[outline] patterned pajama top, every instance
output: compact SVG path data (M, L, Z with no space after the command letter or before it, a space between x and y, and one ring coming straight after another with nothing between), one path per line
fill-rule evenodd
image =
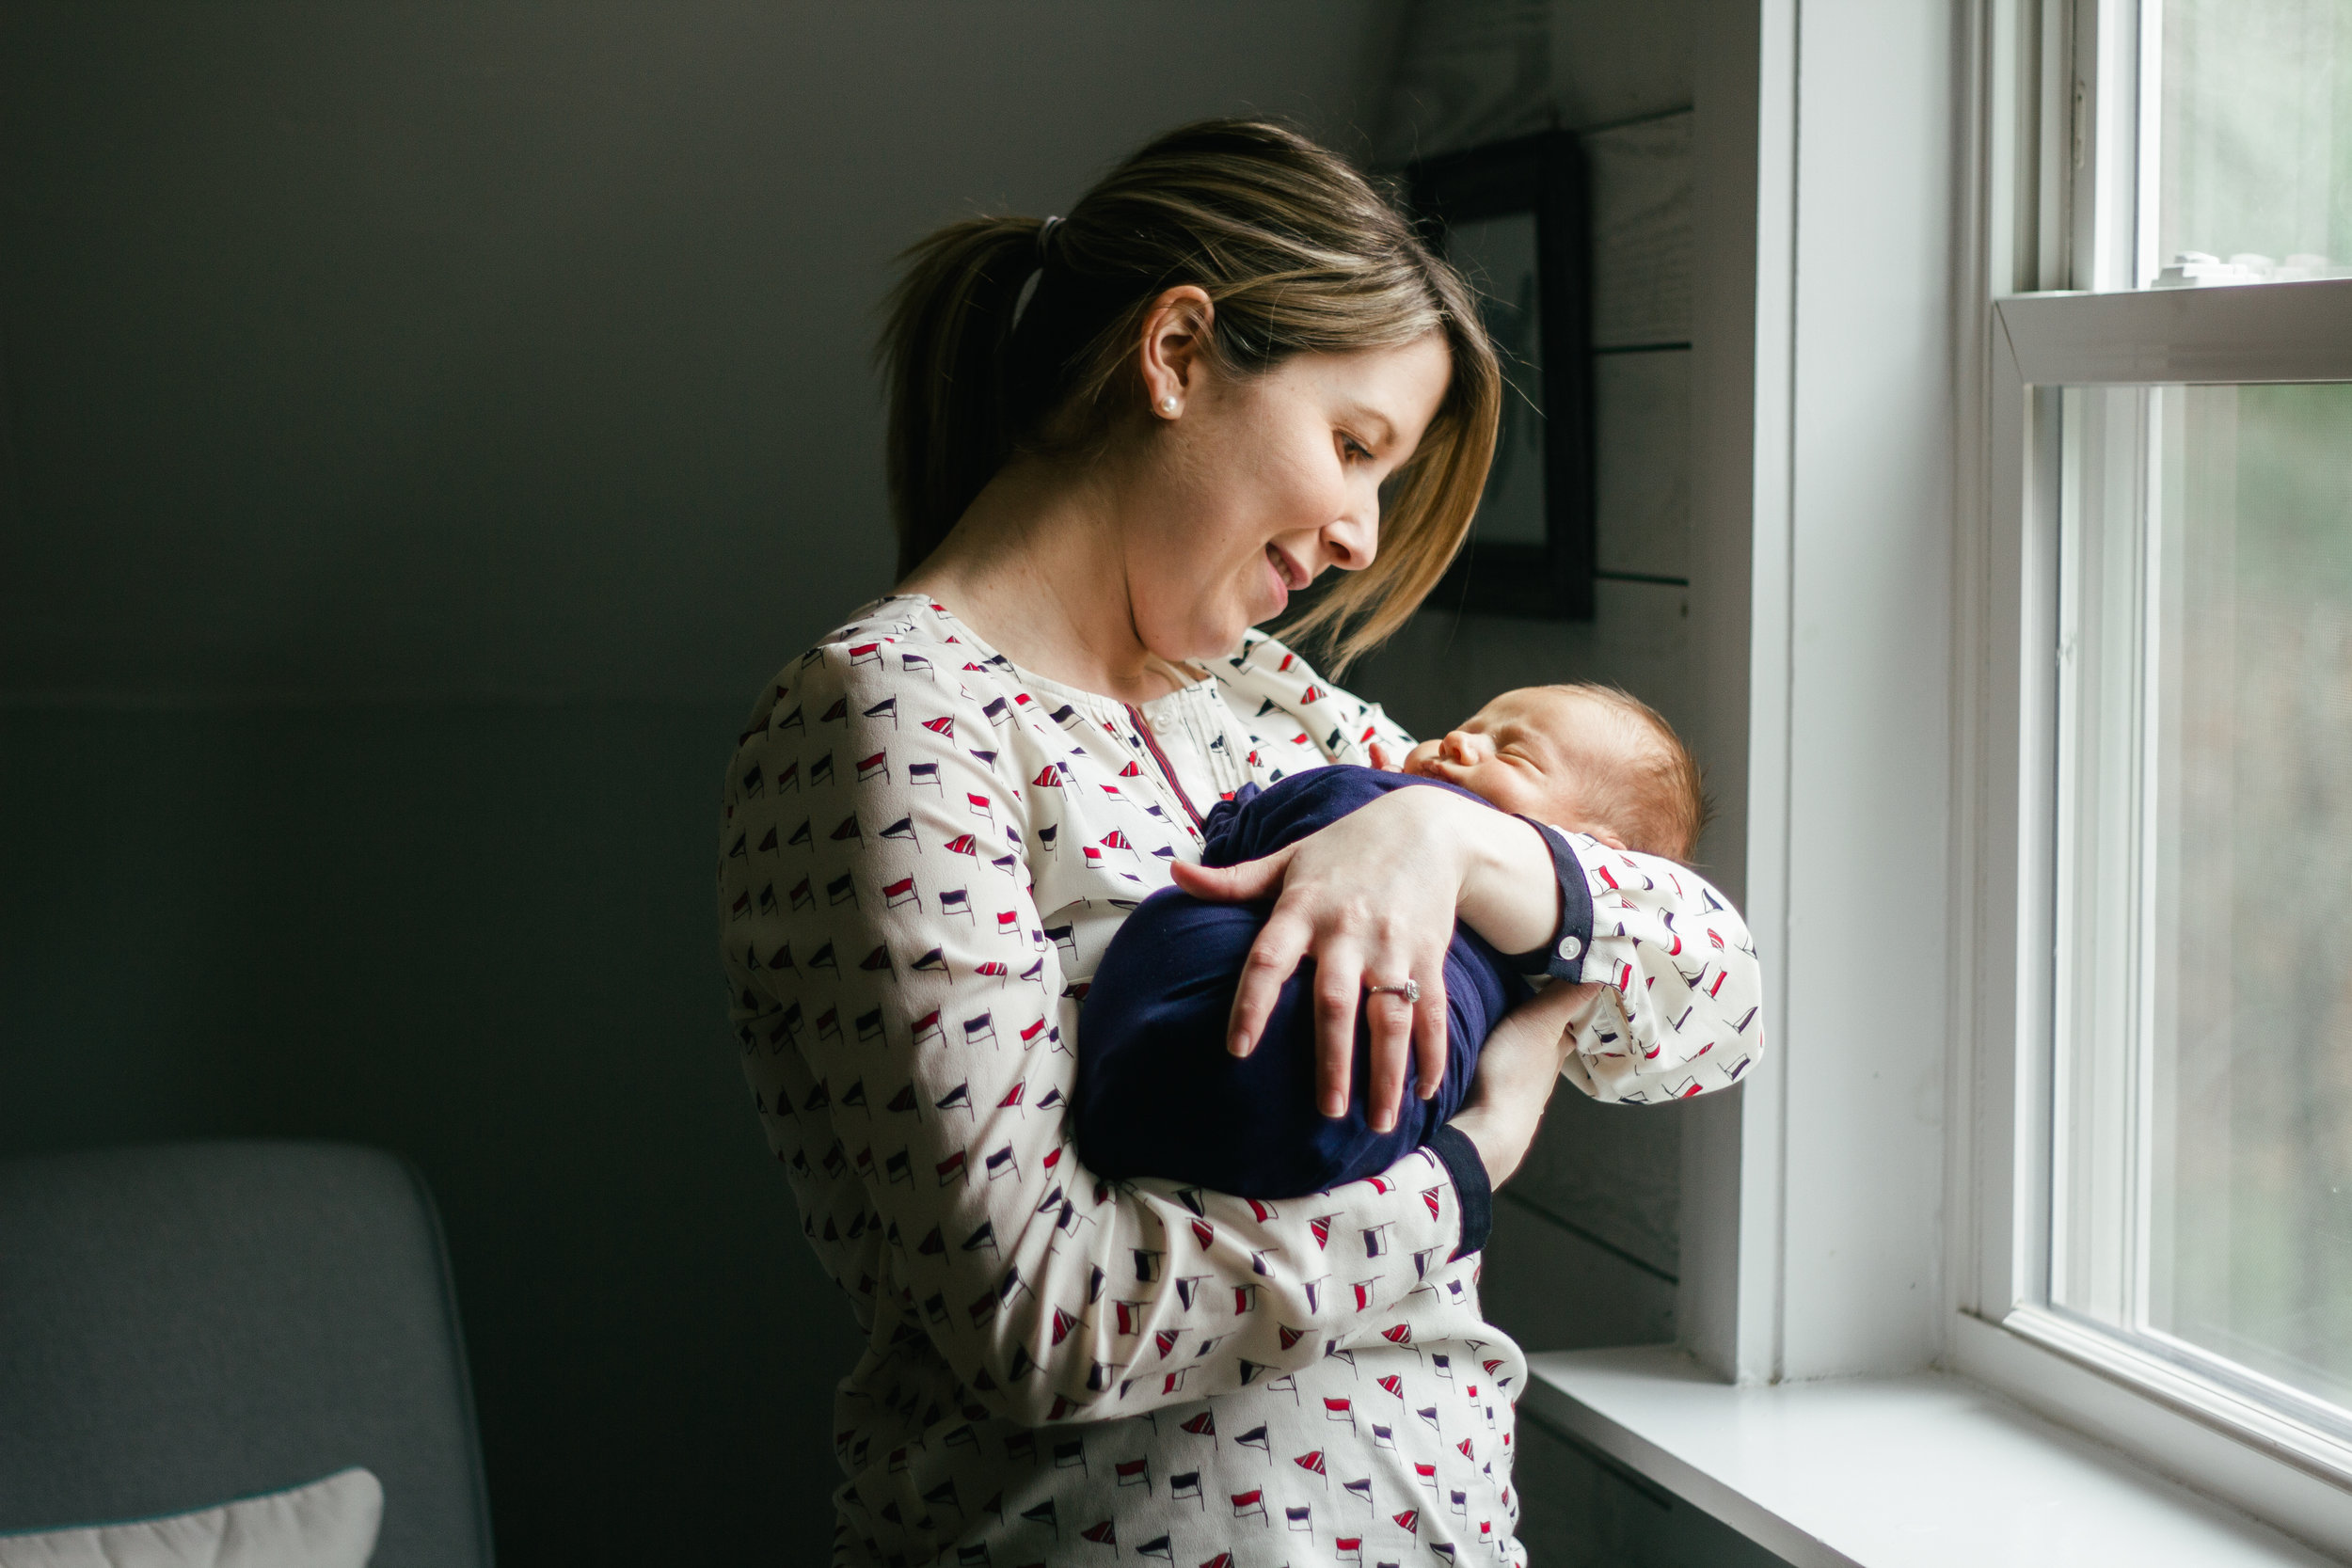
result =
M1200 852L1200 815L1242 784L1411 743L1378 709L1326 684L1278 641L1255 633L1208 678L1136 708L1020 671L937 602L900 595L879 601L782 672L758 702L725 782L718 902L732 1012L755 1107L798 1199L808 1242L849 1297L868 1345L836 1392L836 1564L1148 1562L1216 1566L1519 1561L1511 1463L1521 1352L1480 1317L1476 1283L1486 1197L1482 1168L1463 1184L1425 1148L1375 1178L1275 1204L1152 1180L1106 1183L1079 1165L1068 1123L1077 1009L1103 949L1129 910ZM1593 900L1588 975L1610 980L1627 1035L1588 1045L1578 1084L1605 1099L1661 1099L1726 1084L1755 1048L1756 959L1737 918L1687 870L1574 838Z

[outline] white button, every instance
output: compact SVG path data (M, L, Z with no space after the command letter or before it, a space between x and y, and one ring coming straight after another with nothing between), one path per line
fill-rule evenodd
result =
M1558 945L1558 955L1564 960L1573 962L1581 957L1583 951L1583 944L1578 937L1572 934L1563 938Z

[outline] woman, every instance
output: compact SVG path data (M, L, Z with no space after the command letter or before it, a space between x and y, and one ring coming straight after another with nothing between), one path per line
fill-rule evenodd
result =
M1220 795L1409 738L1255 630L1328 566L1347 573L1299 623L1350 658L1398 626L1438 578L1467 529L1491 451L1501 381L1465 287L1355 170L1285 129L1224 121L1177 131L1128 159L1061 220L973 219L916 246L886 337L901 586L785 669L761 700L728 775L719 899L747 1077L816 1248L870 1336L836 1400L836 1562L1080 1562L1127 1552L1181 1564L1402 1560L1423 1546L1516 1557L1510 1444L1521 1354L1478 1315L1475 1280L1491 1191L1521 1160L1563 1060L1562 1023L1589 987L1555 984L1491 1037L1470 1107L1383 1177L1275 1205L1150 1180L1110 1185L1080 1167L1065 1132L1077 1004L1109 935L1137 900L1173 879L1207 897L1279 897L1234 1006L1232 1049L1248 1050L1284 977L1312 957L1327 1107L1343 1104L1359 1003L1372 1037L1375 1123L1391 1123L1407 1071L1434 1085L1444 1060L1442 959L1456 916L1531 968L1579 980L1600 889L1531 826L1438 790L1401 791L1267 861L1212 874L1198 867L1200 813Z

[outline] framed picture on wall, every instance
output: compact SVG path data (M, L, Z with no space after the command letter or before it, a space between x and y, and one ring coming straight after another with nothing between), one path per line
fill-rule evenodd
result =
M1589 252L1583 161L1573 133L1550 131L1424 161L1407 169L1408 198L1426 235L1475 287L1506 381L1496 455L1471 532L1437 598L1465 610L1538 618L1589 620L1593 617L1596 554L1593 406L1590 345Z

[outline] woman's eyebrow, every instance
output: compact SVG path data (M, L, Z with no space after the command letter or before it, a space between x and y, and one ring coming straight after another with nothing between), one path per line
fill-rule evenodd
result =
M1392 421L1378 410L1358 403L1343 411L1351 421L1359 425L1373 424L1378 426L1379 434L1374 444L1383 446L1394 438L1395 431Z

